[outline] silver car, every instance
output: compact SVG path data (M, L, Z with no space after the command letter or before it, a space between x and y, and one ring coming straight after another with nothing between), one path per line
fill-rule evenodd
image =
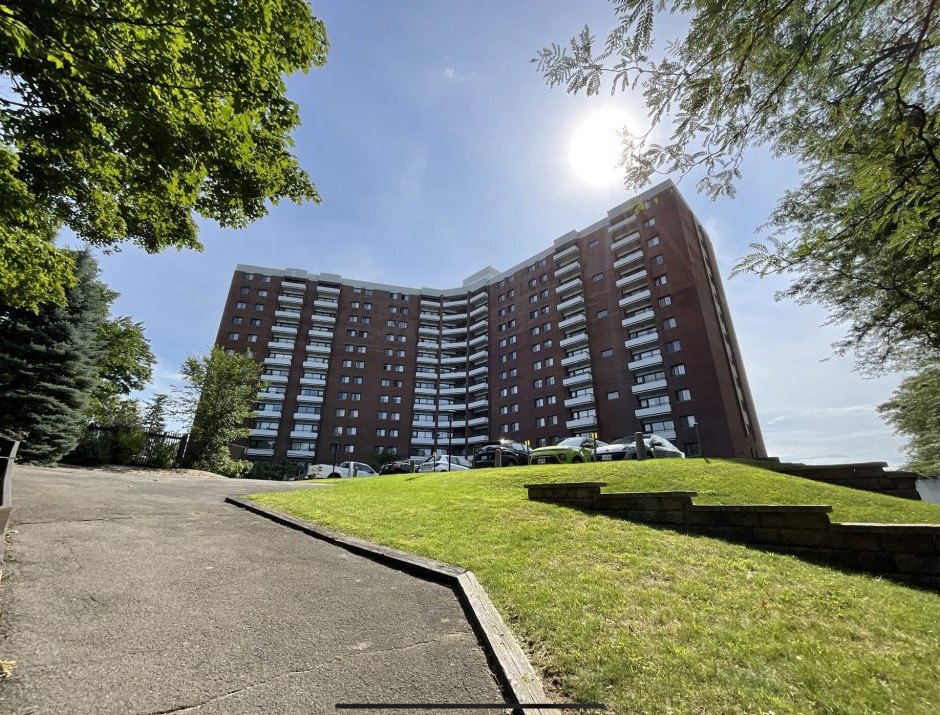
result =
M598 447L595 453L595 461L630 460L637 460L637 452L634 435L617 439L603 447ZM643 440L647 458L685 458L685 454L664 437L654 434L643 434Z

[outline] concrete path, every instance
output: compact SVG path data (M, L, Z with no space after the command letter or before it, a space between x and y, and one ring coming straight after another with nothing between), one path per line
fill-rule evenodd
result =
M17 466L14 472L13 536L0 595L0 660L16 660L13 676L0 682L0 713L332 713L336 703L503 703L503 698L453 591L376 564L222 502L224 495L299 487L288 483L148 476Z

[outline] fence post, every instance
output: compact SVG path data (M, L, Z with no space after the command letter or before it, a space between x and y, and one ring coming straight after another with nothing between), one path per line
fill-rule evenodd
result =
M190 434L186 432L182 437L179 444L177 452L176 463L177 467L181 466L187 450Z

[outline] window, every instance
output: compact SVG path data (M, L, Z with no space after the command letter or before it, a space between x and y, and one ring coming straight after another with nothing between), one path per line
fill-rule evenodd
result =
M661 307L665 307L671 305L672 301L671 296L667 295L660 298L659 297L658 304Z
M243 295L249 295L251 291L252 290L248 287L241 287L240 290L240 294Z
M675 376L686 375L686 368L684 364L676 364L671 369L672 374Z
M691 393L689 389L683 389L677 391L676 396L677 394L677 401L682 402L691 400Z
M617 391L612 391L607 393L606 398L609 400L615 400L619 399L619 392Z
M654 278L654 286L661 286L667 284L667 276L664 274Z
M599 311L598 310L596 317L599 318L608 317L609 313L608 309L603 309Z
M348 454L350 454L354 453L355 449L354 445L346 445L344 448L344 452Z
M367 302L363 304L363 309L366 310L371 310L372 308L372 304L371 302Z
M248 334L247 339L248 343L253 343L258 341L258 335L256 334Z
M537 379L533 381L533 388L538 389L542 387L543 385L543 380L541 379Z
M257 318L251 318L249 322L252 327L257 327L261 325L261 319Z
M243 322L243 318L237 316L232 319L232 323L235 325L241 325Z
M674 340L666 343L665 347L667 354L677 352L681 350L681 345L679 340Z
M655 217L652 217L643 222L643 227L648 228L649 228L655 225L656 221Z
M245 309L246 307L246 303L242 301L238 301L237 303L236 301L235 308L238 309Z
M230 332L228 335L228 339L233 340L238 340L240 337L240 333L236 332Z
M518 369L516 368L511 368L509 371L509 377L516 377L518 373Z
M599 272L601 273L594 274L592 278L593 282L598 282L602 280L603 280L604 274L603 272Z
M262 282L269 283L271 282L271 276L267 275L262 275L261 278Z
M679 419L679 426L683 428L693 428L697 424L694 415L690 415L686 416L681 416Z
M612 348L608 348L603 350L601 354L602 358L608 358L613 356L613 350Z
M650 267L656 267L664 264L664 258L662 254L660 254L653 257L650 262Z
M337 399L340 400L344 400L348 399L348 392L343 391L339 391L337 395Z
M259 289L258 292L258 296L261 297L267 297L268 293L268 291L263 289Z
M545 378L545 384L546 386L550 386L555 385L556 381L556 380L555 376L550 376Z
M536 361L534 362L533 363L533 370L539 370L541 369L543 365L542 361Z
M245 272L244 275L244 279L247 280L252 280L254 279L254 275L253 273Z
M254 305L254 310L257 311L263 311L265 306L261 303L257 303L255 304Z
M652 247L660 244L660 239L658 235L650 237L647 241L647 246Z
M549 405L553 405L557 403L557 396L553 395L549 395L546 399L546 403Z
M663 329L671 329L676 327L676 320L674 317L670 317L663 320Z
M593 248L598 246L599 242L597 239L595 239L590 241L587 245L588 248Z

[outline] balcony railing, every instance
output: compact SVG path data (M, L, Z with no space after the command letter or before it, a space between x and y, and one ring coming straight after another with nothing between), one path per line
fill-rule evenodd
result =
M567 258L578 255L579 251L577 244L575 243L557 252L553 255L553 259L556 263L560 263Z
M634 315L625 318L621 321L622 327L630 327L654 319L655 314L652 308L647 309Z
M584 384L588 384L592 383L592 372L587 372L576 375L567 377L563 379L562 384L567 387L569 387Z
M630 306L645 300L649 300L652 292L648 289L641 289L641 290L625 295L618 301L618 305L623 308Z
M648 273L646 269L641 269L631 273L622 277L616 282L616 286L621 289L636 283L646 280Z
M632 252L615 261L613 265L615 269L620 269L643 259L643 250L638 250L633 252Z
M662 355L656 355L654 356L648 357L629 362L628 362L627 366L629 370L636 370L651 366L663 364Z
M626 340L624 344L626 348L632 348L659 341L659 335L657 331L652 331L652 332L633 338Z
M588 336L587 333L582 331L561 340L559 344L561 348L570 348L582 344L587 344L588 340Z
M586 429L597 425L597 417L584 417L566 421L566 426L569 430Z
M583 312L579 312L560 321L558 325L559 329L566 330L580 324L586 324L586 314Z
M638 418L642 418L657 415L667 414L671 412L672 408L670 403L667 403L639 409L635 410L635 416Z
M636 384L631 387L631 392L634 394L638 394L667 388L667 382L664 378L659 380L653 380L642 383Z
M580 277L576 277L561 284L555 290L557 296L562 297L581 290L583 285L582 281Z

